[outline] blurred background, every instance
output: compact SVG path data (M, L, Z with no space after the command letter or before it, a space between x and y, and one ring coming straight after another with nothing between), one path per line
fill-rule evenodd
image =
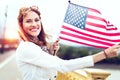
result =
M60 30L64 17L68 4L68 0L26 0L18 0L20 1L14 0L1 0L0 3L1 3L0 8L0 80L21 80L21 74L20 74L18 69L17 68L15 60L15 51L20 41L19 38L17 31L18 31L17 17L18 13L20 7L24 6L35 5L39 6L41 12L43 24L45 26L45 30L51 35L53 36L53 42L58 37ZM120 19L119 17L120 11L118 10L120 5L119 6L119 2L115 0L115 1L106 0L104 1L99 0L95 1L91 0L71 0L71 2L79 4L85 6L95 8L101 11L106 18L112 23L116 26L117 26L119 31L120 31L120 22L119 24ZM94 54L97 52L101 51L103 49L98 49L91 47L82 46L82 45L73 44L65 42L62 42L60 43L61 47L57 55L62 58L65 59L70 59L74 58L81 57ZM93 68L97 68L104 69L110 72L111 72L111 74L109 78L108 76L108 80L118 79L120 75L120 56L113 58L104 60L96 64L95 65ZM66 45L69 44L71 45Z

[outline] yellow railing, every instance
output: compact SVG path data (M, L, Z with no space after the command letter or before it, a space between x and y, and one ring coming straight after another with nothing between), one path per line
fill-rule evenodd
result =
M82 69L84 70L79 70L65 73L58 72L58 76L57 76L56 80L106 80L107 78L110 74L110 72L100 69Z

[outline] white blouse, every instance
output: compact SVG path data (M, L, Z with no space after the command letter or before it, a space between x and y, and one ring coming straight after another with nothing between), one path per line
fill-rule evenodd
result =
M72 71L75 70L86 67L94 66L93 57L91 56L87 56L82 58L78 58L69 60L64 60L56 56L53 56L49 54L44 51L37 45L31 42L21 42L16 51L16 58L17 64L23 76L23 80L55 80L55 76L57 75L57 71L64 72Z

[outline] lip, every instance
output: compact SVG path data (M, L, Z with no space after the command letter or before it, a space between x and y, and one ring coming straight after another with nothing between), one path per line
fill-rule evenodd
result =
M30 31L34 32L38 31L38 28L34 28L30 29Z

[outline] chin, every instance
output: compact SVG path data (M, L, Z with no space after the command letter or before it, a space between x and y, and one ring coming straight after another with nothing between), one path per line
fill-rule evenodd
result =
M35 37L39 35L39 33L35 33L31 34L33 37Z

